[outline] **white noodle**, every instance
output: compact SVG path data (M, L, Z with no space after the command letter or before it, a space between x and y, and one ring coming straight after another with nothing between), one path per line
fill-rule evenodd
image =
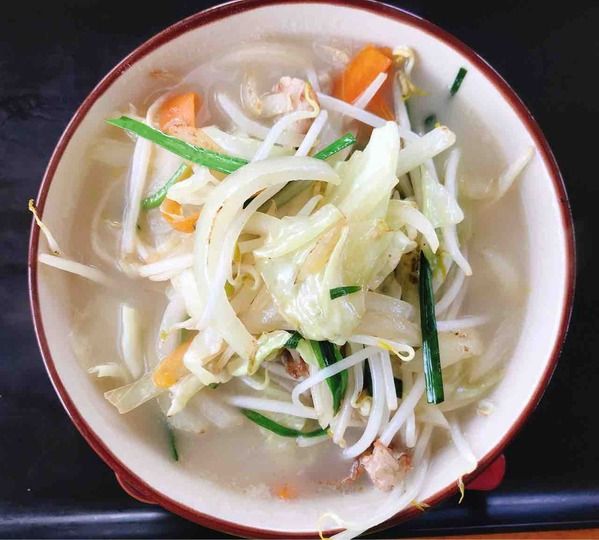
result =
M113 265L115 264L115 256L108 253L100 243L98 239L98 233L101 227L100 221L109 199L117 187L121 187L120 182L114 182L104 193L100 199L91 221L91 245L95 254L108 264Z
M312 375L296 386L292 394L292 401L296 404L301 404L299 396L308 389L324 381L328 378L363 361L371 355L378 352L376 348L372 347L368 347L353 354L334 364L318 370Z
M193 255L191 254L167 257L159 261L152 263L139 266L138 272L141 277L149 277L171 271L179 272L192 267L193 263Z
M95 374L99 378L119 378L125 381L129 381L129 374L125 368L121 365L114 362L110 362L108 363L95 366L88 369L88 374Z
M238 242L237 246L241 254L243 254L251 252L262 247L265 241L263 238L259 238L240 242Z
M176 384L170 387L171 403L166 415L169 417L176 415L183 410L192 397L196 395L204 386L202 382L193 374L189 374L180 379Z
M415 351L411 346L401 343L373 336L354 334L347 340L350 342L376 347L383 350L392 352L404 361L409 361L413 359L415 355Z
M321 436L311 437L304 437L300 436L296 438L296 442L299 447L307 447L314 446L320 444L329 440L329 435L325 434Z
M397 410L398 404L397 396L395 388L393 372L390 356L388 351L384 350L380 354L384 385L386 396L386 400L389 411Z
M129 371L133 379L137 379L142 375L144 366L143 344L143 340L140 316L139 310L124 303L121 306L121 351L123 360Z
M387 79L387 74L381 71L363 92L353 101L352 105L360 109L365 109L366 107L374 97L379 90Z
M405 424L405 443L408 448L413 448L416 443L416 416L415 411L413 411L408 417ZM403 368L402 370L403 394L408 395L413 385L413 376L407 369Z
M122 256L134 253L136 249L137 226L145 184L149 168L153 145L150 141L141 137L137 137L135 144L129 178L128 193L123 221L122 235L121 244ZM148 109L145 120L146 125L152 126L154 114L166 99L167 93L155 101Z
M446 285L444 292L435 307L436 315L439 316L443 314L457 297L463 286L465 281L465 275L461 268L455 266L453 272L453 278L449 285Z
M156 342L156 347L158 356L166 356L174 350L178 343L178 337L174 327L186 318L187 314L185 303L183 299L180 295L176 294L169 302L163 313Z
M323 198L323 196L319 194L314 196L308 200L304 206L297 212L296 216L307 216L311 215L314 210L315 210L319 203Z
M514 182L530 161L534 153L533 147L528 147L523 154L506 169L499 177L497 181L497 187L496 192L492 200L494 202L500 199L510 188Z
M115 282L107 275L103 271L65 258L41 253L38 257L38 261L46 265L68 272L78 275L96 283L111 288L116 288Z
M481 315L477 316L470 316L459 319L437 321L437 330L440 332L453 332L459 330L481 326L489 322L490 318L488 315Z
M361 122L376 128L384 126L386 122L384 119L369 112L336 98L320 93L318 93L317 96L322 107L327 109L355 119Z
M328 119L328 111L322 110L314 120L311 125L302 142L295 154L297 156L307 156L311 149L315 144L318 138Z
M417 168L425 161L431 159L451 146L455 143L455 134L445 126L441 126L432 130L423 136L416 139L399 151L398 164L396 174L399 177ZM436 175L433 170L433 174Z
M454 223L442 228L445 247L448 253L467 276L472 275L472 270L469 263L460 249L457 231L457 227ZM446 164L445 177L445 186L450 195L457 200L457 172L461 153L459 149L454 149L450 154Z
M346 390L341 409L334 421L334 426L332 439L334 443L342 446L344 443L343 437L348 426L352 415L353 410L351 400L351 396ZM353 377L353 370L349 375L348 388L354 384Z
M216 99L223 110L236 125L249 135L264 140L268 136L269 128L258 122L246 116L239 106L228 96L223 93L218 93ZM298 147L301 143L303 137L298 133L285 132L280 136L279 141L281 144Z
M456 318L460 310L465 298L468 288L469 282L465 281L454 301L450 305L447 311L445 316L449 319Z
M286 402L246 396L231 396L225 399L228 404L241 408L265 411L290 415L304 418L317 419L316 409L302 405L298 406L294 404Z
M244 376L240 377L240 380L249 387L255 390L260 391L265 390L269 386L270 380L269 375L267 370L264 370L264 380L261 382L257 381L254 377L250 376Z
M367 450L374 441L378 433L384 418L384 414L386 410L385 387L380 354L373 354L368 361L370 367L372 382L372 405L367 424L359 440L353 445L343 451L343 457L347 459L355 458Z
M381 442L386 446L388 446L395 435L409 416L414 410L424 391L424 375L419 375L411 390L402 400L402 402L383 433L380 438Z
M404 224L412 227L422 234L425 240L433 252L434 254L439 247L439 240L435 230L431 223L425 215L417 209L407 204L397 205L397 218L401 220Z
M460 454L466 462L468 466L466 473L469 473L475 470L478 462L469 444L465 439L461 430L455 414L449 414L447 418L450 428L450 432L452 440Z
M262 160L268 157L273 147L281 137L284 132L293 126L298 121L316 117L316 111L294 111L283 116L278 120L275 123L269 131L263 142L252 159L254 162ZM307 155L307 151L305 154L299 154L302 155Z
M393 92L395 115L396 120L400 127L408 130L412 129L406 105L405 100L402 95L401 91L401 87L399 83L397 75L395 75L393 79Z
M357 401L362 391L363 387L363 364L357 364L353 366L354 384L354 388L351 397L351 403L353 408L357 408Z
M306 70L306 76L310 84L315 92L319 92L321 91L320 84L318 78L318 77L313 66L309 66Z

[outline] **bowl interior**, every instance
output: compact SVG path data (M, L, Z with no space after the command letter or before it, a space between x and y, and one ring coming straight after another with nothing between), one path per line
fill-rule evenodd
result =
M335 38L393 46L406 43L418 52L417 80L425 88L450 84L460 66L468 67L467 82L453 99L449 125L457 134L469 174L490 177L498 175L505 164L519 156L526 147L538 145L521 118L477 61L407 19L392 18L371 9L329 4L303 3L264 6L244 11L229 10L226 16L194 28L193 22L179 34L140 57L98 95L64 150L48 191L44 211L45 219L67 252L89 264L102 264L85 254L85 232L89 231L88 210L99 194L101 178L89 178L86 154L108 117L129 101L138 102L165 84L149 76L154 69L183 74L218 51L236 46L241 41L281 35ZM90 378L78 358L84 353L97 359L114 353L115 321L109 316L97 314L98 334L75 340L81 303L92 302L99 289L78 278L41 266L37 274L40 314L53 368L77 412L113 457L147 485L180 506L247 527L284 532L311 532L323 511L332 510L342 516L366 515L383 502L386 495L371 489L350 494L325 493L286 502L237 491L169 461L158 429L140 412L121 417L104 399L97 383ZM520 330L514 335L513 349L503 379L489 396L496 411L486 418L472 413L464 417L464 432L479 460L496 448L516 425L534 397L550 363L560 331L568 295L568 234L564 227L560 197L552 179L550 165L538 151L522 178L501 204L477 216L474 246L494 245L516 258L523 285L517 317ZM449 444L439 448L424 488L423 500L455 484L457 477L465 472L465 465ZM496 301L502 290L475 276L469 301L473 309ZM476 274L477 256L472 259Z

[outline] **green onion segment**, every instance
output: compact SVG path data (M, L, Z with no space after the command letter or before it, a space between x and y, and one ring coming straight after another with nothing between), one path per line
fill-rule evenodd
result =
M142 202L142 208L147 210L158 207L164 200L170 187L181 180L189 168L187 164L181 164L179 167L167 182L155 192L147 197Z
M422 352L427 400L429 403L438 404L444 401L444 394L437 329L436 324L434 295L432 281L432 271L428 260L422 251L420 258L419 285L420 312L422 340Z
M287 437L314 437L327 434L327 430L321 428L308 432L304 432L291 428L282 425L261 414L256 411L249 409L241 409L241 412L250 420L260 426L280 436Z
M351 133L347 133L329 145L313 155L314 158L324 160L347 147L356 143L356 137Z
M176 444L175 434L171 426L167 423L166 425L168 442L171 456L174 461L179 461L179 456Z
M450 95L453 96L457 93L467 73L467 69L461 66L451 86L450 91Z
M321 369L331 365L341 360L342 356L338 346L327 341L310 341L311 346ZM331 392L333 399L333 406L335 415L340 407L348 385L348 372L345 370L326 379L327 384Z
M361 286L355 285L347 286L337 287L329 290L330 298L331 300L358 292L361 290Z
M245 159L228 156L193 145L175 137L166 134L159 130L155 129L140 121L122 115L120 118L105 120L109 124L127 130L158 145L187 160L227 174L231 173L249 162Z
M434 129L438 121L435 113L432 113L425 118L424 122L425 132L428 132Z
M295 331L293 333L283 347L289 349L294 349L298 347L299 342L302 338L301 334L299 332Z

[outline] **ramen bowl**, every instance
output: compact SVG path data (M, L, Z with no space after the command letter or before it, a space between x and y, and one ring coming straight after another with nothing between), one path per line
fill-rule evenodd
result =
M520 429L537 404L553 372L567 328L572 301L574 278L574 255L572 225L567 198L557 164L538 125L510 87L488 64L462 43L434 25L399 9L369 0L298 2L239 0L207 10L179 22L151 38L118 64L85 99L59 140L42 182L37 204L45 220L66 249L75 252L80 244L79 226L88 216L79 201L93 198L93 183L85 172L88 149L108 118L123 103L139 101L159 87L155 73L184 73L218 51L261 37L300 37L325 36L346 41L373 42L387 46L407 44L417 51L423 79L451 81L460 67L468 68L468 78L455 99L463 120L453 125L465 149L492 135L494 152L503 159L531 146L535 152L532 161L509 194L508 206L518 210L518 219L508 219L500 212L490 212L485 226L475 233L481 238L505 243L520 255L526 285L521 292L522 313L502 379L487 396L494 406L494 413L484 417L473 412L463 418L464 433L478 461L478 468L464 479L466 484L487 468ZM74 307L84 299L99 294L97 287L77 277L40 266L36 260L40 246L39 229L32 228L29 253L31 307L40 348L50 378L68 414L87 442L114 472L124 489L139 500L159 506L208 527L248 537L317 537L318 521L324 511L332 510L341 515L366 515L383 502L385 494L369 489L348 493L330 491L286 501L252 494L180 466L165 455L162 435L147 425L142 411L120 417L78 360L81 347L99 357L106 353L101 344L114 339L115 329L110 317L97 316L95 336L77 336L79 311ZM450 444L437 449L420 497L420 502L433 505L457 492L457 480L463 473L463 462ZM493 302L493 295L502 293L483 286L473 287L479 303ZM414 516L420 511L411 506L384 523L388 526ZM497 173L492 166L480 168L489 174ZM218 466L207 459L203 467Z

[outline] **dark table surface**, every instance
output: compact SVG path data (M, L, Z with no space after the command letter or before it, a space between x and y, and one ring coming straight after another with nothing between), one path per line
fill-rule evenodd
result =
M86 444L64 412L46 376L35 341L30 318L26 279L26 248L31 216L26 211L27 198L35 195L50 153L74 110L103 75L126 54L162 28L206 6L202 3L189 1L153 2L102 0L35 2L23 0L4 3L0 20L0 190L3 206L0 216L0 510L0 537L215 537L224 536L185 521L159 508L142 504L125 495L111 472ZM451 500L416 519L378 536L396 536L559 527L599 526L599 451L597 391L599 384L598 286L593 275L593 260L599 264L599 251L592 248L592 234L596 230L599 184L596 171L598 114L597 69L599 65L599 3L569 2L556 9L548 2L503 1L468 3L453 0L449 2L405 1L401 6L445 28L474 49L493 65L521 96L541 125L560 164L573 208L578 256L577 296L570 332L558 367L542 402L524 429L507 449L507 474L501 487L491 493L471 493L461 506Z

